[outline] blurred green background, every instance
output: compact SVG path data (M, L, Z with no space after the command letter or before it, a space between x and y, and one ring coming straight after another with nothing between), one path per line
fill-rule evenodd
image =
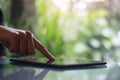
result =
M119 28L120 22L119 24L120 19L119 0L0 0L0 4L4 14L5 25L11 27L17 28L18 29L31 30L33 33L52 54L57 58L65 58L69 57L70 58L96 60L105 60L120 61L120 26ZM36 53L37 57L43 56L39 54L41 53L37 51Z

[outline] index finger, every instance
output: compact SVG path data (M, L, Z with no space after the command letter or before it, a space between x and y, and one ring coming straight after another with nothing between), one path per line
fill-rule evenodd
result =
M36 50L37 49L46 57L52 61L56 60L55 59L53 55L49 53L49 51L39 42L41 41L38 41L34 36L34 42Z

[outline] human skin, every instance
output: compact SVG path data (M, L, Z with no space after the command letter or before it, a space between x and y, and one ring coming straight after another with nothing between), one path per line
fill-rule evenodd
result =
M42 45L40 41L36 39L34 35L29 31L16 29L7 27L8 26L4 26L0 25L0 43L1 43L7 47L9 51L13 53L13 52L17 54L22 56L35 55L35 49L37 49L46 57L50 60L54 61L55 60L54 56L52 56L48 50Z

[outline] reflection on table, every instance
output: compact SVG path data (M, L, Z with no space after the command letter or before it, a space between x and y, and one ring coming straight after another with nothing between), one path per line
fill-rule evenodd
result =
M6 64L5 65L6 61L5 59L1 59L0 62L0 80L43 80L43 79L47 74L50 70L46 69L43 69L39 74L35 75L35 69L28 67L19 67L7 65ZM10 69L12 69L11 73L7 75L5 74L7 74L6 71L8 71L9 73ZM51 62L46 62L49 63L53 63Z
M87 69L74 70L62 71L57 71L48 69L40 68L31 67L25 66L21 66L8 64L7 60L5 59L0 59L0 80L120 80L120 68L119 64L115 63L117 62L113 62L111 63L110 61L110 65L108 62L107 68Z

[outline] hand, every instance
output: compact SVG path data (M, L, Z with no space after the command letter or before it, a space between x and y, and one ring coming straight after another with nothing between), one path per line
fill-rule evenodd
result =
M9 28L5 26L0 25L0 42L4 44L8 49L10 52L13 52L18 54L19 55L25 56L30 55L34 55L35 53L35 49L38 49L44 56L53 61L56 59L47 51L47 50L35 37L30 31L21 30L17 29Z

